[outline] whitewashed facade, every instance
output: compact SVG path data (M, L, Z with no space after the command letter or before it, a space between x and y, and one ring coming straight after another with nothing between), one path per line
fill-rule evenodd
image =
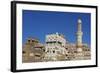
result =
M49 60L54 60L54 61L61 57L62 56L64 56L67 52L67 50L65 48L66 44L66 40L62 34L56 33L57 34L52 34L46 35L46 41L45 39L46 42L45 47L45 51L46 53L45 58Z

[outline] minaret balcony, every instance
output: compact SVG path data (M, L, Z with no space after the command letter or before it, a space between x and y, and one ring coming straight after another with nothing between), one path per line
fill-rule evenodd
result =
M78 35L83 35L83 32L79 31L75 34Z

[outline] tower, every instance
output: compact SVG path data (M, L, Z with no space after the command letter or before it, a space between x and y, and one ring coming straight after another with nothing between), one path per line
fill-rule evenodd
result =
M77 50L78 52L82 52L82 34L83 36L82 27L82 20L79 18L77 22L77 34L76 32L77 38L77 44L76 42Z

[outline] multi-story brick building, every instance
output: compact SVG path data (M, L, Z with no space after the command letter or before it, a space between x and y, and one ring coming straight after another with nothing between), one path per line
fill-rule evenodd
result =
M22 54L22 59L23 57L22 61L25 62L41 62L44 56L44 45L40 43L39 42L37 39L32 38L28 38L27 42L23 45Z
M67 50L65 48L66 44L66 40L62 34L56 33L57 34L52 34L46 35L46 39L45 50L45 60L48 60L55 61L59 59L60 60L64 60L65 58L65 54L66 56Z

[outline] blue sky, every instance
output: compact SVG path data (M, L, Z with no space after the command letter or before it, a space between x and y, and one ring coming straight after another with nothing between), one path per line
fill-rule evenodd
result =
M25 43L25 41L26 41L28 37L34 37L39 39L41 43L45 43L45 35L48 34L56 33L57 32L61 34L65 35L65 39L71 43L75 43L76 41L77 23L78 18L81 18L82 22L83 39L83 43L85 43L89 45L90 45L91 41L90 38L91 40L91 32L90 34L91 30L90 32L91 28L91 14L89 13L83 13L67 12L61 12L45 11L41 11L27 10L23 10L23 14L22 19L23 19L22 24L23 28L22 29L22 42Z

